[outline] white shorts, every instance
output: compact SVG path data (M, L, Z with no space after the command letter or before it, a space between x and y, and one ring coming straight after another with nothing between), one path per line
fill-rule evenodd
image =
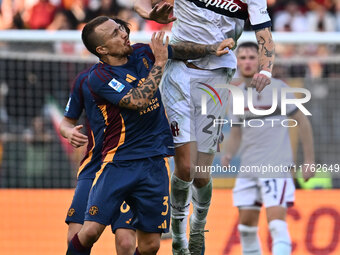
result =
M262 203L266 208L274 206L278 206L289 207L293 205L295 199L294 194L295 190L295 186L292 178L237 178L233 192L233 202L234 206L239 207L261 207Z
M224 118L229 94L229 90L225 88L216 88L217 85L222 86L230 81L236 69L200 70L189 68L185 65L183 61L169 60L166 66L161 85L162 98L173 135L175 146L191 142L196 141L198 151L208 153L215 153L217 148L218 142L222 127L216 120ZM201 99L206 100L206 105Z

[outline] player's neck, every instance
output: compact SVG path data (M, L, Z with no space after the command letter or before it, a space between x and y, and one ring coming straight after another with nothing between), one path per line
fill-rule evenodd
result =
M240 78L242 79L242 83L245 83L246 87L251 87L251 82L252 78L244 77Z
M128 62L128 58L126 56L124 57L116 57L108 55L102 57L102 61L103 61L108 64L114 66L120 66L126 64Z

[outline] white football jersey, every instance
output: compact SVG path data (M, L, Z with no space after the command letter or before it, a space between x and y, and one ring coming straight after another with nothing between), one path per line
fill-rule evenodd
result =
M255 109L263 110L267 110L272 107L273 97L273 88L276 88L278 97L276 110L272 114L265 116L256 115L250 112L247 97L247 90L244 83L239 86L244 92L244 115L233 115L232 101L232 97L230 97L230 107L228 111L229 118L233 126L238 123L241 127L242 131L242 137L240 150L241 166L256 166L265 165L289 167L293 165L293 158L291 144L289 134L289 127L283 127L286 126L291 126L295 123L289 124L288 120L289 116L294 114L298 109L294 104L287 104L287 116L281 115L281 88L289 87L283 81L276 79L272 79L271 84L265 87L261 93L256 92L256 90L252 87L252 92L253 105ZM291 99L295 98L294 93L287 93L286 98Z
M172 29L172 43L184 41L206 44L213 44L218 43L227 38L233 38L236 42L242 33L245 20L249 18L253 28L255 30L271 26L270 18L267 12L267 5L266 0L175 0L174 7L174 15L177 19L174 23ZM224 67L229 68L236 68L237 59L231 50L229 53L221 57L211 56L191 61L198 67L211 70Z

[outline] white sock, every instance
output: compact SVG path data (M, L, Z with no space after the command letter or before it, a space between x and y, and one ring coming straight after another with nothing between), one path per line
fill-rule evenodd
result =
M281 220L272 220L269 224L269 229L271 234L272 240L272 254L275 255L290 255L292 247L291 246L291 241L290 236L288 230L287 224L285 221Z
M242 249L242 254L245 255L261 255L261 248L258 236L258 227L253 226L249 226L241 224L238 224L238 229L240 233L240 237Z
M191 227L194 229L199 230L204 229L206 222L207 215L209 210L212 194L212 179L210 179L209 183L206 185L200 188L198 188L193 185L192 186L192 197L193 209L193 213L191 216Z
M186 234L187 222L187 217L189 213L189 209L191 197L191 190L190 186L192 185L192 181L188 182L182 180L173 174L171 177L171 223L173 242L173 248L178 250L182 248L188 248L188 242Z

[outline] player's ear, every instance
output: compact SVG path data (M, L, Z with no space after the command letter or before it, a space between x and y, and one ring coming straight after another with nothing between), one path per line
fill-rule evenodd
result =
M97 46L96 48L96 52L101 55L104 56L102 55L107 55L108 54L108 50L107 47L103 46Z

